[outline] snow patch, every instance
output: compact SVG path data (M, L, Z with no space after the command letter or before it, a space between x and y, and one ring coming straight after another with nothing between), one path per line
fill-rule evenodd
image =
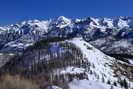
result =
M85 69L83 68L71 67L67 67L66 69L61 71L60 73L63 74L80 74L85 72Z
M120 88L113 86L102 83L97 82L93 81L83 80L75 80L77 79L74 80L71 82L69 84L70 89L123 89L121 88Z

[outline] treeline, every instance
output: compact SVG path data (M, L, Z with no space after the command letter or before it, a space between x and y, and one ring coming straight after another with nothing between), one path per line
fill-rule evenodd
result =
M125 54L109 54L105 53L108 55L122 61L129 63L130 62L126 59L133 59L133 55Z
M31 46L24 50L24 52L28 51L29 50L35 49L39 49L50 43L57 42L59 42L72 39L72 37L57 37L51 38L53 37L49 38L46 38L42 40L37 42L32 46Z
M9 61L5 66L0 69L1 73L9 73L14 75L15 74L23 75L30 78L34 76L38 76L40 75L48 77L50 80L63 79L67 77L62 77L60 76L65 76L69 77L66 79L72 78L72 76L76 76L81 78L81 75L83 79L85 75L86 74L72 74L71 76L68 74L60 74L60 70L58 73L56 70L64 69L68 67L68 66L79 67L84 67L84 63L85 59L80 49L78 48L73 44L65 40L69 38L56 38L54 39L44 40L37 43L33 46L25 50L23 55L14 59ZM56 74L53 73L56 72Z

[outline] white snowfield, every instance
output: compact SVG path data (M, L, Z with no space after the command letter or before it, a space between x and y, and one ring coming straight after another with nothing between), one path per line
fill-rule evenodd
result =
M70 89L123 89L121 88L120 88L113 86L102 83L98 82L91 81L85 80L75 80L77 79L74 80L70 83L69 84Z
M114 82L118 80L112 76L114 75L113 72L113 71L109 65L113 65L112 64L115 59L106 55L92 46L88 43L86 42L81 38L74 38L74 39L69 42L72 42L74 44L79 48L80 48L85 58L87 58L88 62L90 63L90 67L89 72L91 71L93 73L88 73L88 76L89 80L98 80L102 81L104 78L105 83L106 82L109 80L112 82Z
M85 69L83 68L71 67L67 67L64 71L64 69L59 73L64 74L80 74L85 72Z
M57 86L49 86L45 89L63 89Z
M130 64L133 65L133 59L129 59Z
M111 85L104 84L99 82L90 81L86 80L78 80L74 79L73 81L68 84L69 85L69 89L121 89L123 88L119 88ZM52 85L54 86L49 86L45 89L63 89L61 88L57 86L56 86Z

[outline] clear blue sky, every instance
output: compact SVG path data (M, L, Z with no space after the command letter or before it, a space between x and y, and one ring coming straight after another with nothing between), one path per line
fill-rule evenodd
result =
M6 25L23 21L25 20L36 19L44 20L49 18L53 18L59 16L65 16L69 18L81 18L90 16L93 17L106 17L123 16L133 16L133 0L0 0L0 26Z

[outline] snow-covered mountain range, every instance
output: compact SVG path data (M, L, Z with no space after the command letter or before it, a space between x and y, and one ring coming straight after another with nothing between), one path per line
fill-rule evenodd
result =
M101 50L105 52L110 52L115 53L119 52L127 54L132 54L133 52L133 38L132 40L133 34L133 17L118 17L113 19L107 18L94 18L90 17L83 19L69 19L62 16L59 17L54 19L51 19L46 21L42 21L36 20L24 22L13 25L2 27L0 27L0 48L3 50L21 50L24 48L41 39L49 37L64 37L71 36L76 37L74 36L79 36L83 37L86 41L88 41L93 45Z
M132 85L133 79L133 36L133 17L127 17L105 18L94 18L90 17L83 19L70 19L63 16L54 19L50 19L46 21L33 20L31 21L26 21L16 24L8 26L0 27L0 59L2 62L5 57L5 52L9 52L9 56L13 57L13 55L15 55L10 53L15 53L20 56L22 57L18 59L23 62L23 65L19 61L17 66L21 64L21 67L27 68L30 72L31 67L33 66L40 61L44 60L49 62L48 58L49 59L52 59L53 56L58 59L58 50L62 50L63 55L67 52L69 52L72 57L74 57L71 62L67 67L64 63L65 68L59 67L60 66L53 71L52 69L52 75L55 74L55 75L64 74L84 74L85 78L83 79L89 79L84 81L85 82L89 80L92 81L102 82L121 87L121 82L125 81L129 84L128 86L129 88L133 88L133 83ZM39 48L40 52L36 48L41 41L50 39L50 38L54 39L55 38L65 38L63 41L54 43L48 43L48 48L44 46L45 44L41 45L43 46ZM70 46L68 51L63 49L64 45L62 48L62 43L68 43L72 44L72 48ZM75 50L79 48L80 52L76 54L76 53L69 49L74 49ZM79 55L80 53L81 57L79 62L78 60L79 58L76 59L75 55ZM77 87L73 84L74 81L68 85L72 85L69 87ZM8 59L7 58L8 62L13 61ZM77 48L73 48L73 45L75 47ZM25 55L29 55L30 56L25 56ZM51 70L50 73L48 74L51 74ZM77 83L80 82L79 80ZM54 67L56 67L55 64ZM31 50L32 47L32 52ZM51 55L50 57L48 56ZM80 67L79 65L80 62Z

